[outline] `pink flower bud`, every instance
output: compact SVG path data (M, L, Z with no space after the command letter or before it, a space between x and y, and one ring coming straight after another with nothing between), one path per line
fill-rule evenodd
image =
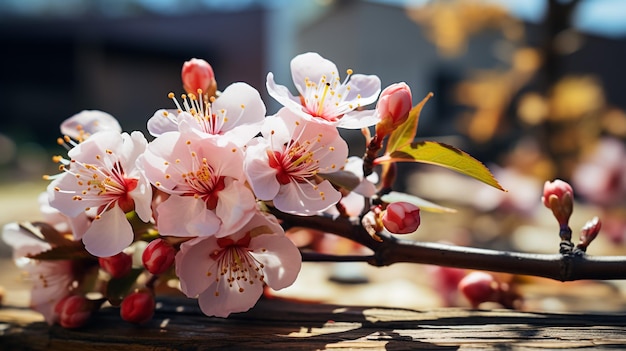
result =
M176 254L176 249L173 247L165 240L159 238L150 242L142 254L142 260L143 264L148 271L153 274L161 274L171 267L174 262Z
M132 267L132 257L124 252L121 252L113 256L107 257L99 257L99 263L100 267L106 272L110 274L114 278L120 278L126 275L131 271Z
M499 289L499 285L495 278L491 274L484 272L480 272L472 272L467 275L459 282L458 287L459 291L468 299L473 308L477 308L481 303L491 301L497 301L497 296Z
M595 217L586 223L583 227L581 231L580 238L580 243L576 246L583 251L587 251L586 250L588 246L597 236L601 228L601 223L599 217Z
M56 320L62 327L69 328L77 328L86 324L90 317L93 309L93 305L91 301L82 296L76 295L69 295L58 301L54 308L54 312Z
M155 302L153 294L151 292L144 290L139 290L130 294L124 298L121 304L120 314L123 320L128 322L140 324L149 321L154 314L155 306Z
M208 95L206 96L212 96L216 94L217 86L213 70L210 64L206 61L202 59L192 58L192 59L184 63L182 69L181 76L184 88L187 93L197 94L199 89L200 90Z
M412 96L410 88L405 82L392 84L383 90L379 98L376 108L380 116L381 120L376 126L376 133L379 137L383 137L389 134L407 120L409 113L412 108Z
M574 193L571 185L559 179L552 182L545 181L542 199L543 204L548 208L551 209L560 226L564 227L568 225L569 219L573 211L573 201Z
M414 232L420 226L420 209L416 205L406 202L395 202L388 205L383 213L382 220L383 226L390 232L396 234L405 234Z

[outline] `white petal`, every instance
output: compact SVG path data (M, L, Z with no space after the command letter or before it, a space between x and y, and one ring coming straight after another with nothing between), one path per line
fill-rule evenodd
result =
M177 110L172 110L158 109L154 114L147 122L147 128L150 134L156 137L164 133L178 130L177 115Z
M266 87L269 95L279 102L282 105L291 109L295 111L301 111L302 107L299 98L291 94L291 93L286 86L276 84L274 80L273 73L269 72L266 79Z
M309 52L298 55L292 59L290 66L291 66L292 79L299 92L302 94L306 90L305 79L307 78L314 83L318 83L323 75L330 79L334 73L337 77L339 74L337 67L333 62L324 58L317 53L313 52Z
M341 128L350 129L359 129L375 125L380 121L380 117L375 110L362 110L358 111L353 111L344 115L339 121L337 127Z
M350 90L345 100L357 100L357 94L361 96L358 100L361 106L366 106L376 101L381 91L381 81L379 77L375 75L353 74L348 83L350 86Z
M63 121L60 128L62 134L67 135L74 139L78 139L82 136L81 131L92 135L99 131L108 130L114 131L120 133L122 129L118 121L111 115L105 112L97 110L84 110Z

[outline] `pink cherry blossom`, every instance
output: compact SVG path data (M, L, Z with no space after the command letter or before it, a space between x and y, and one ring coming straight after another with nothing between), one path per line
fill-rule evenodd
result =
M208 316L226 317L231 313L246 311L253 306L260 297L265 284L276 291L291 285L295 280L301 268L301 254L292 241L284 235L284 231L274 218L257 212L253 218L241 229L225 237L213 236L196 238L182 244L181 249L176 257L176 274L180 279L182 291L189 297L198 297L200 308Z
M53 324L56 319L54 311L57 302L69 295L76 279L72 262L71 260L48 260L44 261L31 259L27 257L52 249L50 244L36 237L15 223L7 223L2 230L2 238L5 243L13 248L13 258L18 268L26 273L26 277L32 282L30 308L42 314L48 324Z
M262 131L263 138L256 138L247 148L244 166L248 180L255 194L259 199L267 201L272 200L275 207L284 212L302 215L312 215L324 210L335 204L341 199L341 195L328 180L323 180L318 174L335 172L345 165L349 148L334 126L306 120L283 107L276 116L268 117Z
M170 97L175 103L177 110L158 110L148 121L147 128L154 137L169 131L193 132L205 135L214 135L228 138L239 146L242 146L257 134L265 117L266 107L257 90L245 83L231 83L218 98L210 102L205 100L206 96L191 94L183 95L181 105L171 92Z
M134 238L133 230L124 213L134 210L142 221L146 222L151 219L152 212L150 206L152 193L150 185L135 165L136 158L146 149L147 141L141 132L134 132L130 135L113 131L102 131L96 133L69 151L70 161L62 160L61 170L65 172L52 177L53 181L48 186L50 205L69 217L76 217L85 212L96 211L94 220L85 232L74 232L76 239L82 239L88 252L96 256L103 257L112 256L120 252L131 244Z
M352 70L347 70L347 78L342 82L335 64L316 53L309 52L296 56L291 62L291 68L292 78L298 92L298 96L292 95L286 86L275 84L273 73L268 73L266 84L269 95L283 105L298 114L308 119L315 119L344 128L353 129L358 129L376 124L379 119L374 110L357 110L376 101L381 90L381 81L376 75L353 74Z
M256 206L256 201L253 194L245 184L245 177L243 171L243 151L230 141L217 138L203 138L193 133L182 134L178 132L168 132L158 137L149 144L146 151L139 161L139 165L143 168L147 177L156 188L171 195L157 206L156 213L157 226L161 235L187 237L213 235L221 228L222 236L238 229L250 219Z

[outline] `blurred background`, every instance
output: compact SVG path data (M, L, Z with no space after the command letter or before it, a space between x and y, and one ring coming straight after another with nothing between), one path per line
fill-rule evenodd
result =
M56 143L61 121L83 110L103 110L118 118L125 131L144 130L146 121L158 108L172 108L168 92L181 93L180 71L183 62L197 56L212 63L220 90L239 80L258 88L271 114L279 107L267 94L264 81L268 71L274 72L276 82L292 87L289 62L298 53L315 51L336 63L340 71L350 68L359 73L379 75L384 86L404 80L412 89L415 103L429 92L435 93L422 112L417 138L446 142L459 148L485 163L508 192L504 193L448 171L425 165L401 165L398 189L458 210L457 214L423 213L422 226L414 235L417 240L450 242L480 247L546 253L558 252L557 223L539 202L544 181L560 178L573 183L577 201L572 225L576 241L578 228L596 214L604 221L601 236L589 249L590 254L626 254L626 68L626 2L619 0L302 0L0 0L0 45L4 52L0 69L0 104L3 108L0 131L0 223L37 219L37 196L47 185L40 175L57 172L51 156L64 151ZM339 302L342 295L352 302L399 303L406 307L443 306L467 303L457 298L444 298L434 274L420 274L426 267L400 266L392 275L384 271L392 268L374 269L398 286L398 296L368 291L355 300L354 286L340 285L321 291L310 299ZM526 293L539 309L623 309L621 282L524 284L527 278L502 276L505 281L531 287ZM327 284L331 281L380 281L369 267L346 265L319 273L322 281L302 281L284 294L312 294L310 284ZM588 300L586 305L561 299L547 301L539 286L557 290L561 296L569 291L580 291L605 298ZM346 133L353 155L363 155L364 146L361 133ZM388 279L382 285L368 284L390 292Z

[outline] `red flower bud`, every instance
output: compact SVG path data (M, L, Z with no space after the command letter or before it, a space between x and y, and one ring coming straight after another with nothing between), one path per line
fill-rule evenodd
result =
M376 134L381 138L389 134L408 119L409 113L412 108L412 96L410 88L405 82L392 84L383 90L379 98L376 108L380 116L381 120L376 126Z
M542 199L543 204L548 208L551 209L560 226L564 227L568 226L569 219L573 211L573 201L574 193L571 185L559 179L552 182L545 181Z
M481 303L491 301L497 301L497 296L499 289L499 285L495 278L491 274L484 272L480 272L472 272L467 275L459 282L458 289L469 301L473 308L477 308Z
M208 62L202 59L192 58L192 59L184 63L182 69L181 76L184 88L187 93L197 94L199 89L200 90L209 96L214 96L217 89L217 85L212 67Z
M144 290L140 290L130 294L124 298L121 304L120 314L123 320L128 322L140 324L149 321L154 314L155 306L155 302L153 294L151 292Z
M60 325L65 328L77 328L86 324L90 317L93 310L93 303L89 300L82 296L76 295L69 295L58 301L54 308L55 318Z
M131 271L132 267L132 257L124 252L121 252L113 256L107 257L99 257L99 263L100 267L114 278L120 278L126 275Z
M414 232L420 226L420 208L413 204L406 202L395 202L388 205L383 213L382 220L383 226L390 232L396 234L405 234Z
M173 265L176 254L176 249L173 247L165 240L159 238L150 242L145 249L142 255L142 260L143 264L148 271L154 275L163 273Z

